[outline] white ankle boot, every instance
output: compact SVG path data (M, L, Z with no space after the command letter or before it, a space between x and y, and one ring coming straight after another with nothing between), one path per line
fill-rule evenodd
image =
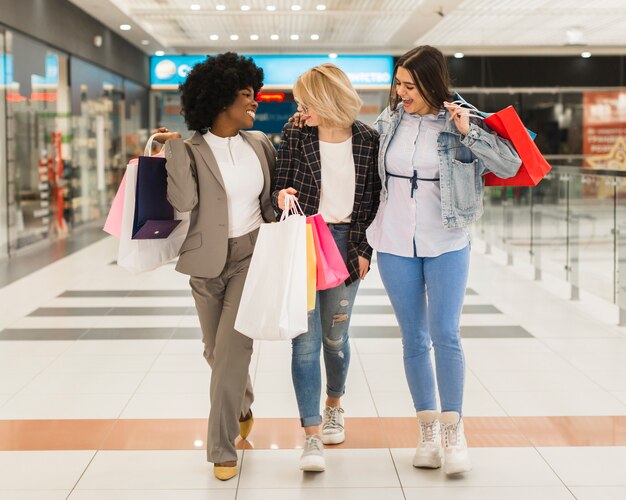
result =
M439 413L435 411L419 411L417 415L419 425L418 442L413 461L413 467L432 468L437 468L441 467L441 462L442 452L440 436L440 425L438 419Z
M444 472L448 475L466 472L472 470L472 465L469 457L466 439L464 433L464 428L462 420L458 412L443 412L440 417L442 438L443 439L444 457L445 462L444 467Z

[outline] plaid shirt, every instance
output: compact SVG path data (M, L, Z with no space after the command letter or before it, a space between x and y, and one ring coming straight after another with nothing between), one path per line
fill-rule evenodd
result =
M360 278L358 256L371 260L372 249L367 242L365 231L374 219L378 208L381 186L377 163L379 143L379 136L376 131L359 121L355 121L352 127L352 145L355 168L355 194L350 226L347 265L350 275L346 282L346 286ZM272 197L274 208L278 211L278 195L280 190L291 187L297 190L298 201L305 215L310 216L318 213L320 202L321 168L318 133L317 128L313 127L300 128L288 122L283 129L278 154Z

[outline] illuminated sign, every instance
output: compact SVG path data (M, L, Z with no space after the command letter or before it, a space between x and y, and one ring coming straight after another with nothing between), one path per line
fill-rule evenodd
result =
M264 72L264 88L291 88L298 76L313 67L325 63L333 63L342 69L348 76L353 85L360 88L378 88L390 86L393 69L393 56L340 55L335 58L331 58L325 55L252 55L252 59ZM151 73L151 85L155 88L175 88L184 81L191 68L196 64L205 60L205 55L174 55L170 56L152 56L150 61Z
M256 100L260 102L283 102L285 98L285 93L281 92L259 92L256 97Z

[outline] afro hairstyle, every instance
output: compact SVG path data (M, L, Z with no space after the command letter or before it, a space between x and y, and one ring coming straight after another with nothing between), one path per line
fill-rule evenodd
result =
M234 102L239 91L249 87L253 88L255 96L263 84L263 70L254 64L253 60L232 52L227 52L213 56L207 56L206 60L195 65L188 74L186 81L178 87L181 94L181 113L189 130L198 131L204 135L212 125L217 115Z

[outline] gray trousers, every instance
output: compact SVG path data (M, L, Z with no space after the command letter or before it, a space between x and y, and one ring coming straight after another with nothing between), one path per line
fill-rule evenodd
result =
M219 276L211 279L195 277L189 278L203 335L204 355L212 370L210 389L210 401L211 405L208 424L207 449L207 461L214 463L219 463L237 460L235 440L239 434L239 419L247 415L253 400L253 394L249 371L249 366L253 349L253 340L234 330L234 325L244 284L258 232L257 230L243 236L229 239L226 265Z

